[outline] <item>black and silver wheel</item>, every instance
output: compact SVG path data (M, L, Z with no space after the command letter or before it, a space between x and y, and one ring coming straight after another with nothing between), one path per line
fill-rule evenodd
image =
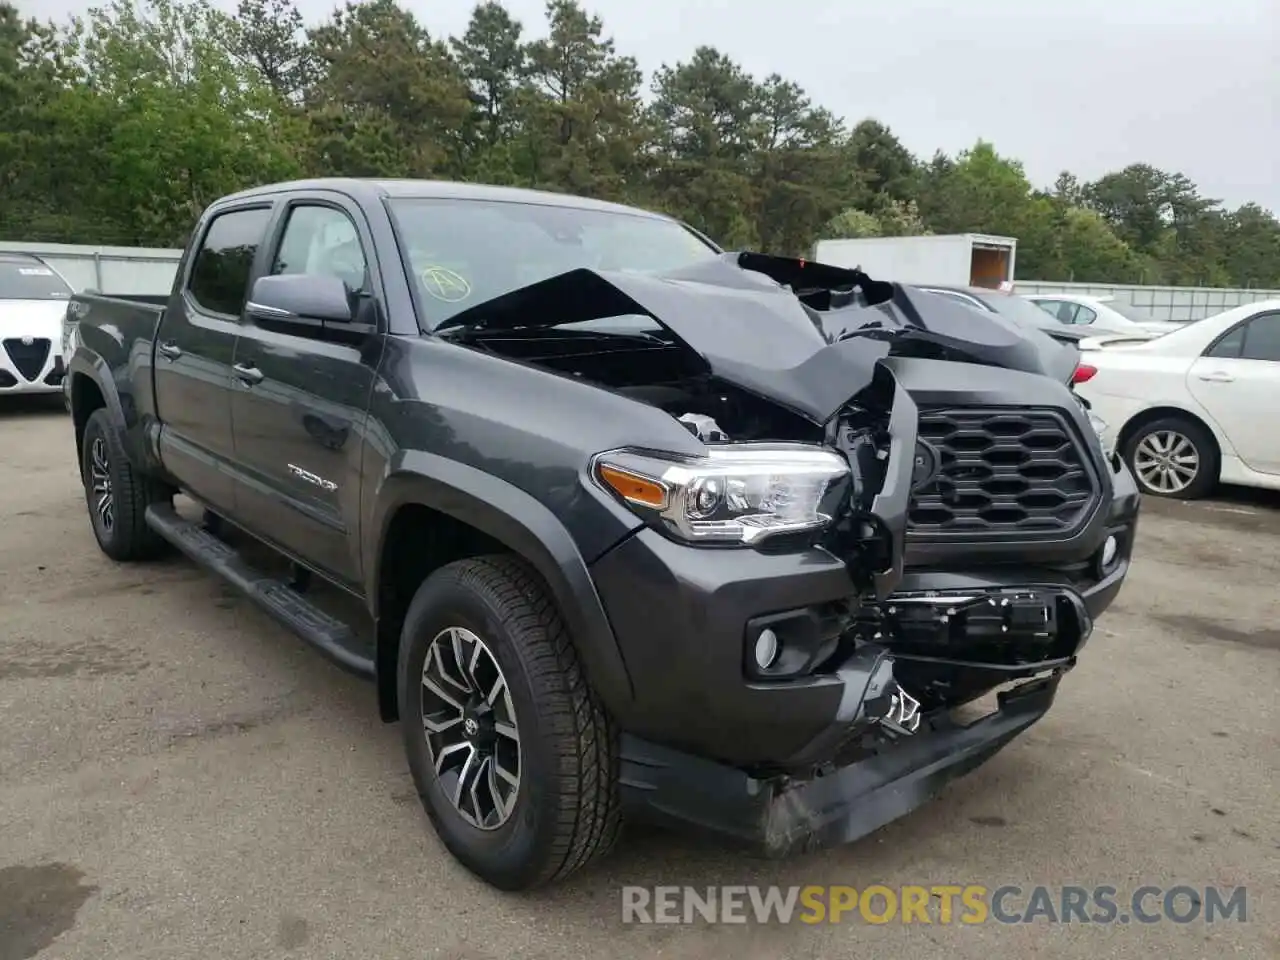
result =
M585 678L567 630L544 584L528 566L514 557L494 556L457 561L435 571L417 590L405 618L398 664L398 689L403 739L413 779L433 826L450 853L471 872L502 890L528 889L559 880L610 851L620 830L616 730Z
M436 777L459 815L478 830L494 830L505 824L514 809L520 785L520 737L507 679L493 654L480 637L466 627L456 626L441 630L430 642L423 668L420 714Z
M1195 499L1208 495L1218 480L1218 452L1214 440L1201 425L1190 419L1176 416L1163 418L1143 425L1130 436L1125 446L1124 456L1141 490L1155 496L1184 499Z
M148 504L162 500L167 495L164 489L138 473L126 457L117 432L106 409L98 409L91 414L86 424L82 440L82 477L92 528L100 548L110 557L118 561L144 560L157 556L166 550L165 542L145 524L145 510Z
M107 537L114 535L115 523L114 499L105 436L95 436L90 445L89 459L90 487L90 509L94 511L96 523Z

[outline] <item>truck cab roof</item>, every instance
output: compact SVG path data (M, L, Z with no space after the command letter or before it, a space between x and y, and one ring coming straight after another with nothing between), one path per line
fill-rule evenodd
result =
M277 183L251 188L222 198L219 205L248 198L294 192L324 190L337 192L361 199L384 199L388 198L466 200L552 205L576 209L606 211L658 219L672 219L661 214L617 203L542 190L449 181L414 179L314 178Z

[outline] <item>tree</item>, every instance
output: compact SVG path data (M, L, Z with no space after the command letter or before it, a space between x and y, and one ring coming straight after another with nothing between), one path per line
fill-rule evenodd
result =
M602 21L584 10L575 0L549 0L546 8L550 35L527 46L528 71L519 95L522 129L515 159L520 176L534 185L616 200L640 199L645 135L639 91L642 75L634 58L618 54L613 39L604 35Z
M552 0L545 7L547 35L530 42L501 0L479 0L459 37L437 37L399 0L352 0L319 23L306 23L295 0L238 0L232 16L225 0L119 0L57 25L23 17L9 0L0 2L0 236L17 239L166 245L182 241L199 209L216 196L258 183L306 174L449 178L539 187L628 202L676 215L731 248L803 254L821 237L987 232L1017 237L1019 278L1280 286L1280 221L1256 203L1229 210L1181 174L1138 162L1086 184L1066 170L1047 189L1034 189L1020 164L983 141L958 154L916 159L883 121L867 117L851 129L782 75L753 76L724 52L704 46L652 75L650 104L641 102L642 72L580 0Z
M371 0L359 4L350 0L324 24L309 31L309 50L320 68L320 77L308 92L307 104L313 136L308 162L312 168L339 175L421 177L459 174L465 145L461 132L470 115L471 102L463 76L446 45L433 39L412 13L390 0Z
M848 154L842 149L843 125L828 111L814 106L801 88L776 74L768 76L756 90L757 113L754 126L756 135L752 163L755 173L755 233L764 251L801 255L812 243L821 225L842 209L861 186L859 171L848 164Z
M1252 287L1280 288L1280 222L1258 204L1246 204L1235 211L1225 215L1225 233L1222 243L1222 252L1226 271L1234 283Z
M659 68L653 81L654 98L648 113L655 133L654 154L655 162L654 191L659 203L669 212L683 215L692 225L728 247L753 246L757 243L756 225L751 214L753 186L747 165L755 147L753 139L759 95L753 80L740 66L712 47L699 47L688 62Z
M850 132L848 144L849 153L853 163L864 174L867 186L872 196L867 199L870 204L877 207L888 202L904 202L914 198L918 188L919 172L916 160L888 127L873 119L865 119Z
M317 70L312 50L308 46L302 15L292 0L240 0L230 40L231 49L243 64L256 70L263 80L282 101L289 104L300 103Z
M499 162L494 156L514 134L519 123L517 92L527 73L527 51L521 40L522 27L500 3L489 0L475 7L466 31L462 37L451 42L462 75L468 86L474 110L471 120L470 160L488 174L487 179L508 182L513 176L509 161L505 156Z

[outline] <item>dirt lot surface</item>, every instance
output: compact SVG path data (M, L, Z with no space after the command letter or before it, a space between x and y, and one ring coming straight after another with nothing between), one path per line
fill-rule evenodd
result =
M163 960L289 957L562 960L566 958L815 958L1167 957L1280 958L1280 498L1243 494L1195 505L1148 503L1136 562L1124 594L1102 622L1050 714L1026 736L925 808L855 845L780 864L764 863L668 834L634 830L605 866L547 893L499 896L453 864L431 832L409 780L395 728L379 723L371 688L330 666L212 578L179 558L152 566L114 566L94 545L76 475L69 419L47 405L6 403L0 415L0 855L0 960L34 957ZM623 925L620 904L623 884L829 884L1115 885L1123 895L1141 885L1248 885L1248 922L1134 925L865 925Z

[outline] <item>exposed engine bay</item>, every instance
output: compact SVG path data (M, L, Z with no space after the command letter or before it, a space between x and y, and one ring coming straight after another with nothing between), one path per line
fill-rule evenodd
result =
M730 254L662 276L578 269L523 287L452 315L435 333L488 352L620 392L680 417L687 413L712 417L733 440L807 440L815 435L796 420L821 428L873 382L879 360L891 356L952 360L1049 375L1065 383L1075 368L1074 354L1038 330L1018 327L996 314L980 314L962 304L868 277L864 273L790 258L745 253Z
M478 348L602 387L667 412L703 441L713 443L767 440L820 441L824 433L819 425L773 402L717 377L651 317L633 314L548 328L470 332L465 341Z

